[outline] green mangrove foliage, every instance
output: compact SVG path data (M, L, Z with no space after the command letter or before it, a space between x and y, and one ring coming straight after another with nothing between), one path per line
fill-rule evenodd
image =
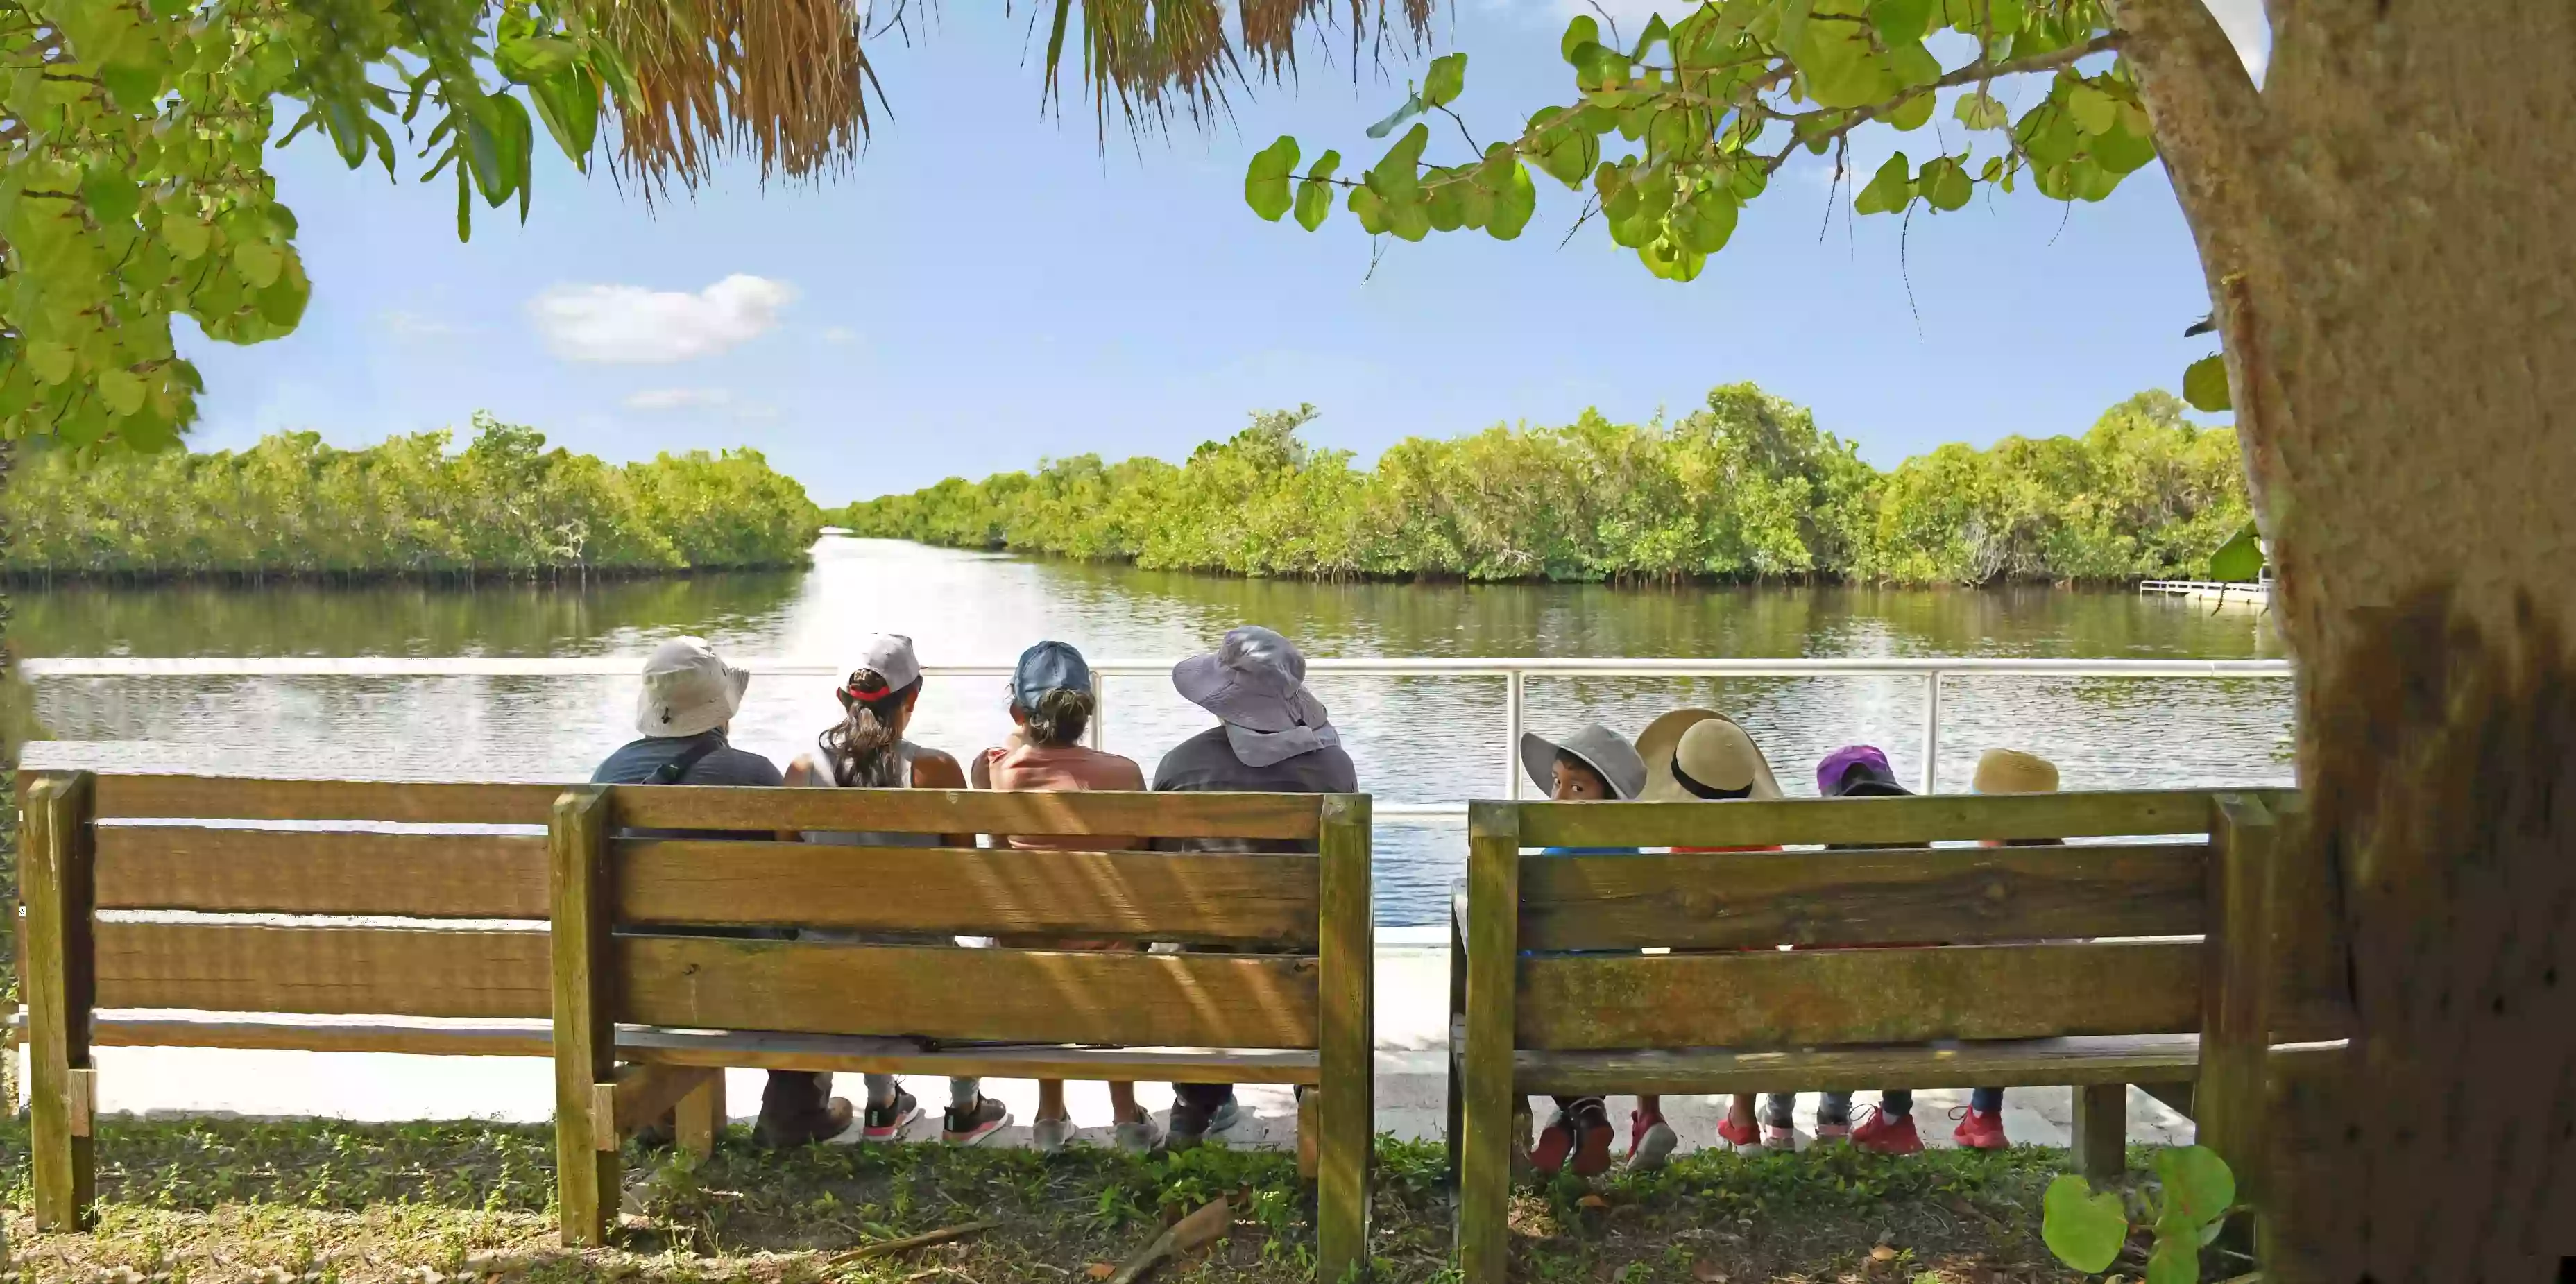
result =
M1705 407L1675 421L1617 425L1592 412L1559 428L1496 428L1455 440L1404 439L1362 471L1348 452L1311 449L1297 435L1314 408L1265 413L1230 440L1204 444L1182 465L1141 457L1110 465L1088 454L974 482L952 478L925 490L852 504L830 519L863 535L1247 575L1655 581L1811 578L1923 584L2045 580L2115 581L2194 574L2249 514L2234 432L2194 427L2173 395L2149 391L2109 409L2083 438L2007 439L1984 451L1952 444L1881 474L1800 408L1745 383L1713 389Z
M620 466L544 445L543 434L477 414L472 444L453 454L448 431L401 436L359 451L329 448L314 433L279 433L242 452L111 455L88 463L62 449L23 457L0 498L0 521L9 532L0 567L8 575L418 576L483 575L523 578L802 565L821 517L798 482L773 470L756 451L694 452Z

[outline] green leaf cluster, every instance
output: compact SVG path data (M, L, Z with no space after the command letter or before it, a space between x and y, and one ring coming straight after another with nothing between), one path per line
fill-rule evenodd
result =
M693 452L619 466L545 445L543 434L477 414L471 443L457 452L447 431L401 436L362 450L332 449L312 433L277 434L242 452L124 454L86 462L67 449L44 449L21 461L0 493L0 520L13 536L0 553L0 572L16 575L476 575L526 577L573 572L625 573L803 565L822 518L796 481L777 472L755 451Z
M2149 125L2102 0L1710 0L1675 23L1653 17L1632 44L1614 44L1590 15L1573 18L1559 42L1574 82L1568 100L1532 113L1516 138L1449 167L1424 158L1422 125L1388 150L1349 202L1365 230L1419 240L1428 232L1478 227L1507 240L1526 222L1476 218L1528 164L1583 195L1585 218L1598 214L1614 243L1633 249L1650 273L1672 280L1692 280L1729 239L1742 211L1800 151L1843 159L1848 138L1865 127L1915 132L1931 122L1944 92L1966 136L1918 165L1900 153L1876 169L1854 200L1859 213L1904 213L1920 202L1936 213L1963 209L1981 184L2009 191L2022 182L2057 200L2100 200L2156 155ZM1449 105L1464 91L1464 55L1435 61L1429 81L1368 133L1382 138L1415 114ZM1275 146L1254 161L1246 195L1265 219L1282 208ZM2018 75L2048 75L2046 92L2015 118L1993 91L1995 80ZM1470 185L1441 210L1440 193L1451 183ZM1946 66L1932 49L1957 51Z
M577 164L588 163L605 105L633 88L616 54L587 30L568 0L147 0L0 0L0 440L43 438L83 451L171 448L194 419L201 378L172 348L172 318L186 315L215 340L251 344L292 332L305 310L311 285L293 243L297 227L265 166L268 147L314 130L353 168L374 157L395 174L398 124L431 164L424 179L454 170L460 238L469 233L473 199L528 208L534 118ZM275 130L279 105L300 110L281 137Z
M1266 414L1229 440L1206 443L1180 465L1143 457L1109 465L1091 454L852 505L831 519L864 535L1259 576L1675 581L1816 578L1899 583L1980 583L2016 579L2116 581L2189 575L2249 513L2233 433L2193 427L2172 395L2149 392L2113 408L2082 438L2008 439L1985 452L1953 445L1880 473L1801 409L1745 383L1715 388L1701 408L1677 421L1619 425L1592 413L1560 428L1497 428L1457 439L1406 438L1361 471L1346 452L1310 450L1297 435L1314 408Z
M2133 1219L2153 1233L2144 1284L2195 1284L2200 1278L2200 1251L2217 1237L2227 1216L2235 1210L2236 1184L2229 1166L2213 1151L2199 1145L2158 1150L2154 1159L2155 1183L2135 1192L2093 1192L2085 1178L2071 1175L2056 1178L2044 1193L2042 1237L2059 1260L2080 1271L2096 1273L2109 1269L2127 1240Z

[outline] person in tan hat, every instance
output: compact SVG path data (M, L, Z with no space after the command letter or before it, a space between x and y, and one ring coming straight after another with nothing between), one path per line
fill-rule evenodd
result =
M1648 801L1687 802L1691 801L1776 800L1784 797L1765 755L1739 723L1713 710L1689 707L1658 717L1638 739L1639 755L1645 760L1647 779L1639 797ZM1739 1153L1795 1147L1784 1106L1778 1130L1758 1123L1754 1094L1735 1094L1719 1129L1720 1138ZM1677 1137L1662 1117L1659 1097L1641 1096L1632 1121L1631 1168L1658 1168L1677 1144ZM1778 850L1766 848L1675 848L1679 851ZM1794 1096L1774 1099L1794 1104Z

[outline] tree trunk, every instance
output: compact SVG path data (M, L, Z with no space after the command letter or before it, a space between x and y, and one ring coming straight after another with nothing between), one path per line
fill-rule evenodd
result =
M2275 1147L2258 1190L2271 1268L2294 1280L2562 1279L2561 1255L2576 1253L2576 682L2564 636L2576 589L2576 5L2495 0L2270 0L2276 41L2265 87L2258 93L2199 0L2119 0L2118 15L2220 319L2253 495L2276 564L2275 610L2300 664L2299 771L2310 805L2288 854L2323 903L2291 906L2327 926L2353 1004L2355 1039L2331 1074L2273 1085Z

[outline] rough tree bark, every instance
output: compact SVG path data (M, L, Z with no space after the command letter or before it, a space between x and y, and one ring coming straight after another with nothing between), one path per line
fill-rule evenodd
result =
M2301 665L2299 771L2311 805L2289 854L2313 874L2324 904L2300 907L2331 926L2356 1014L2353 1049L2329 1074L2271 1085L2277 1113L2264 1203L2266 1259L2284 1279L2569 1279L2576 1247L2576 684L2565 639L2576 590L2576 4L2472 0L2270 0L2275 49L2259 93L2200 0L2117 0L2117 14L2218 311L2253 493L2277 572L2275 610Z

